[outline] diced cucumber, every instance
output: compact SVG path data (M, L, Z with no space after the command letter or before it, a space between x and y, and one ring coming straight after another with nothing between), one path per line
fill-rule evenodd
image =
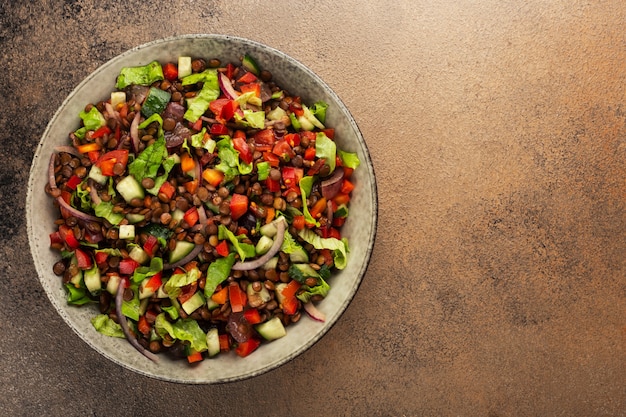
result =
M319 273L314 269L307 263L300 263L296 264L292 264L289 269L293 268L299 271L299 272L304 278L309 277L315 277L315 278L319 277Z
M141 108L141 112L147 119L154 114L161 114L165 109L171 98L171 94L168 92L156 87L151 87L146 98Z
M191 74L192 74L192 61L191 57L187 56L182 56L178 58L178 78L181 79Z
M286 111L280 107L276 107L274 110L270 111L267 115L268 120L281 120L285 117L288 117Z
M218 307L220 307L220 305L209 297L207 300L207 308L210 310L212 310Z
M119 225L119 229L118 233L119 239L126 239L131 240L135 238L135 226L129 224Z
M102 285L101 280L101 276L100 271L97 265L95 265L90 269L86 270L83 277L85 285L87 289L91 294L95 295L100 292Z
M242 66L243 66L249 71L258 76L260 73L260 69L257 63L250 55L246 54L243 57L242 62Z
M174 263L182 259L190 253L194 249L195 245L193 242L181 241L177 241L174 250L171 251L169 255L169 263Z
M307 263L309 262L309 258L308 254L304 249L303 247L294 245L290 254L289 255L290 261L293 263Z
M205 304L205 299L201 291L197 291L194 295L184 302L181 306L184 311L188 314L190 314L200 307Z
M117 290L121 281L121 277L118 275L110 275L107 284L106 288L109 293L116 296Z
M271 296L267 288L263 285L260 291L255 291L253 287L252 283L249 283L246 288L247 298L248 296L248 302L251 307L258 307L265 303L269 302L271 300Z
M340 204L337 209L334 213L334 217L339 218L344 218L348 216L349 212L348 208L346 204Z
M146 263L150 260L150 256L139 246L137 245L132 247L128 254L130 258L142 265Z
M325 129L325 127L316 117L310 110L306 105L302 105L303 114L309 122L319 129Z
M161 299L165 298L169 298L169 296L165 290L164 288L167 281L165 279L162 284L157 291L156 296Z
M144 189L138 181L132 175L128 175L117 183L116 188L118 192L119 192L127 203L130 203L134 198L143 199L145 195Z
M300 131L302 128L300 123L297 117L294 113L289 113L289 117L291 122L292 127L297 131Z
M117 110L117 106L126 102L126 93L123 91L113 91L115 92L111 92L110 101L110 103L114 110Z
M172 221L175 221L176 223L177 224L181 222L183 218L185 213L181 210L177 208L171 213L172 219Z
M218 329L214 327L210 329L207 333L206 340L208 349L208 353L209 357L213 357L220 353L220 346Z
M261 235L266 236L272 238L276 235L277 231L277 227L275 223L274 222L270 222L260 227L259 231L260 231Z
M125 216L126 218L130 224L136 224L141 222L145 220L145 215L137 213L129 213Z
M267 253L274 243L272 238L268 237L269 236L262 235L257 243L255 247L255 251L257 255L262 255L266 253Z
M285 336L286 332L285 328L281 320L277 317L273 317L273 318L263 323L259 324L255 326L256 331L265 339L269 341L277 339Z
M70 283L72 283L76 288L80 287L83 281L83 270L79 269L77 269L77 271L70 279Z
M276 300L279 304L281 306L286 297L282 294L282 291L287 287L286 283L281 282L275 285L275 290Z
M89 172L88 177L92 179L101 185L105 185L108 180L108 177L103 175L101 170L98 166L94 165L92 165Z
M303 115L297 118L301 130L310 131L311 131L315 128L314 124L305 116ZM293 125L293 120L292 123Z
M139 314L140 316L145 314L147 310L148 305L150 300L146 298L141 300L140 301L139 310Z
M150 297L155 294L154 290L146 286L149 281L150 281L150 277L146 278L140 283L139 288L139 299L141 300L146 299Z
M261 268L265 270L276 269L278 262L278 257L276 256L268 260Z

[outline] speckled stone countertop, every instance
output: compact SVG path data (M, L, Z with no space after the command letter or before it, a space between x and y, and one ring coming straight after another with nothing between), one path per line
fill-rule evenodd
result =
M49 0L33 2L3 2L0 6L1 91L4 99L0 119L0 196L2 251L0 266L0 407L4 416L203 416L626 416L626 214L626 3L622 1L454 1L450 0L316 1L135 1ZM23 210L31 158L45 127L67 94L94 69L123 51L151 40L186 33L225 33L263 42L296 58L316 72L338 93L359 124L375 165L379 195L378 237L367 275L350 307L326 336L306 352L278 369L245 381L212 386L180 385L142 377L101 357L74 334L53 309L40 284L29 253Z

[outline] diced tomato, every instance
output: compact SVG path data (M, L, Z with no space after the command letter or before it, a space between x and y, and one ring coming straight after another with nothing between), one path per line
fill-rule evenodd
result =
M316 133L312 131L302 131L298 133L301 137L301 140L305 138L308 140L309 144L308 146L313 146L314 149L314 143L316 139Z
M215 292L211 297L212 300L218 304L222 305L225 304L228 299L229 293L229 286L224 286L223 288L218 291Z
M289 110L291 111L298 117L302 116L304 113L304 111L301 106L294 105L297 103L293 103L289 105Z
M241 288L238 283L231 283L229 286L229 299L232 312L239 312L243 311L245 306L247 303L247 296L245 292Z
M64 243L58 230L49 235L50 241L50 245L57 245L62 244Z
M306 160L311 161L312 161L315 159L316 155L316 150L314 146L306 148L303 158Z
M209 103L209 110L213 113L216 118L221 117L223 107L228 103L232 101L232 100L225 98L219 98Z
M193 352L187 356L188 363L193 363L198 362L203 360L203 356L201 352L197 352L195 351Z
M301 285L298 281L294 280L291 280L287 285L287 286L283 288L282 293L283 296L287 298L295 296L298 290L300 289Z
M251 164L253 160L253 154L246 140L246 136L243 131L237 130L234 135L232 139L234 148L239 154L240 159L247 164Z
M246 341L239 343L235 350L238 356L243 357L247 356L259 347L261 343L257 338L251 338Z
M175 188L169 181L165 181L160 188L158 194L162 194L167 197L168 200L172 198L176 190Z
M125 102L119 105L119 114L122 119L126 119L128 114L128 103ZM116 133L116 137L118 140L117 135L117 130Z
M242 93L250 93L250 92L254 93L255 97L260 97L261 95L261 88L260 84L255 82L253 82L246 84L242 85L240 89Z
M235 67L232 63L228 63L225 68L225 75L230 79L232 79L233 75L234 75Z
M346 220L346 217L333 217L332 225L335 227L339 228L342 227Z
M324 264L330 266L333 264L334 260L332 253L330 249L322 249L319 251L319 255L323 256L324 260Z
M269 177L265 179L265 185L269 192L277 192L281 190L280 180L274 180Z
M114 176L113 168L116 163L121 164L125 169L128 159L128 150L114 150L108 152L104 154L96 161L96 165L101 169L103 175L108 176Z
M252 83L258 80L258 78L251 72L246 72L245 74L240 77L237 81L244 84ZM244 92L242 87L242 92Z
M230 212L232 220L237 220L247 212L248 208L248 196L241 194L233 193L230 202Z
M71 193L65 190L61 192L61 197L67 204L71 204Z
M189 300L196 292L197 291L198 283L199 282L195 281L191 283L186 285L181 288L182 292L181 293L178 297L179 302L182 304Z
M297 230L303 230L305 227L305 219L304 215L297 215L293 217L292 226Z
M92 259L90 255L86 252L80 249L81 248L77 248L73 251L76 257L77 263L78 268L85 270L86 269L90 269L93 265Z
M284 185L288 188L296 188L299 194L299 181L303 178L304 174L303 169L290 166L287 166L282 169L282 180Z
M169 62L164 65L163 66L163 73L165 78L169 81L174 81L178 79L178 71L176 65L173 63Z
M95 164L100 157L101 156L101 152L99 151L92 151L87 153L89 159L92 164Z
M141 315L137 323L137 328L143 335L147 335L151 332L151 327L148 322L145 316L146 315Z
M74 233L73 229L64 224L60 225L58 230L61 238L66 245L67 245L69 249L73 250L77 249L80 245L80 243L76 237Z
M355 187L353 183L346 179L344 179L342 183L341 190L340 188L341 193L347 194L351 194L350 193L354 188Z
M224 135L228 135L229 131L227 127L224 125L217 123L215 123L211 125L209 133L213 135L221 136Z
M219 337L220 351L225 352L229 351L230 349L230 340L228 335L226 334L219 334Z
M94 139L104 137L102 136L108 135L112 133L111 129L106 125L104 125L93 132L91 136Z
M191 227L193 226L198 222L199 218L199 214L197 209L194 205L184 213L183 220Z
M272 152L279 157L285 159L289 159L294 157L295 153L292 148L286 140L282 139L277 141L272 148Z
M228 102L223 105L220 112L216 117L219 122L224 123L232 119L235 113L239 107L239 103L234 100L228 100Z
M326 128L321 131L330 139L334 139L335 133L335 132L334 128Z
M210 184L215 187L218 187L224 178L224 174L223 172L213 168L207 168L203 171L202 175L203 179Z
M72 175L66 183L67 187L68 187L73 190L75 190L77 187L82 181L82 179L76 175Z
M353 168L345 167L345 166L343 167L344 173L344 178L350 178L354 170Z
M244 317L248 323L253 325L259 323L263 320L262 319L259 312L256 308L251 308L244 311Z
M268 162L272 167L278 167L280 164L280 159L274 154L269 151L265 151L264 153L263 151L263 157L264 161Z
M194 159L189 153L185 152L184 151L180 157L181 169L181 170L186 173L193 171L195 167L196 163Z
M199 119L192 123L190 123L190 128L198 132L200 132L202 129L202 125L203 121L200 117Z
M149 290L150 291L155 292L161 287L162 283L162 272L160 271L154 275L153 276L148 278L148 280L145 285L145 288Z
M260 151L266 151L271 150L276 140L273 129L264 129L257 132L254 136L254 140L255 148Z
M229 248L228 244L226 240L222 240L215 248L217 253L221 256L224 257L228 256L229 252Z
M284 138L290 146L295 147L300 145L301 139L300 135L296 133L289 133L284 136Z
M90 142L92 143L82 144L84 145L79 145L75 148L79 151L78 152L82 154L86 154L90 152L98 151L102 149L102 147L99 143L95 142Z
M135 269L139 267L141 265L140 264L131 258L126 258L119 261L119 270L120 274L128 275L132 275L134 273Z
M299 300L294 296L290 296L292 297L288 297L283 300L282 307L284 313L288 315L292 315L295 314L299 306Z
M309 211L312 217L316 219L320 217L322 213L326 211L327 206L327 202L326 198L322 197L318 199L311 209Z
M105 252L101 252L99 251L94 253L96 254L94 255L96 264L99 265L103 265L108 261L108 257L109 255Z

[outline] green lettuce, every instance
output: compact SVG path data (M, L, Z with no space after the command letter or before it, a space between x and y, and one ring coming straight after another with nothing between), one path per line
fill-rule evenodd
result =
M357 154L356 153L352 153L340 150L337 150L337 155L338 153L339 158L342 162L343 166L347 167L348 168L355 169L360 165L360 161Z
M122 338L126 338L120 325L113 320L106 314L100 314L90 319L93 326L98 332L107 336Z
M301 192L302 200L304 203L309 195L310 195L315 177L311 176L305 176L300 179L299 185ZM302 204L302 208L304 217L305 217L305 221L309 223L314 224L319 228L319 223L310 213L306 204Z
M83 122L83 127L82 127L75 131L75 135L80 139L84 138L87 131L93 131L98 129L106 124L106 120L100 111L93 105L89 112L81 111L79 115Z
M197 82L202 82L204 83L202 88L195 97L187 99L187 109L183 117L187 120L193 123L197 121L208 109L211 102L217 99L220 95L220 90L217 78L217 70L207 70L201 73L194 74L184 77L182 81L183 85L194 84Z
M151 259L149 266L141 266L136 268L132 276L132 282L137 283L141 283L145 279L153 276L163 270L163 259L159 257L155 257Z
M209 137L205 141L206 127L203 127L201 131L197 133L192 135L190 139L192 146L196 148L203 148L207 150L207 152L211 153L215 150L216 144L215 140Z
M334 141L327 137L325 133L319 131L316 135L315 147L316 151L316 157L325 160L325 163L330 167L330 174L334 171L336 163L336 145Z
M176 298L181 292L183 287L197 281L200 278L201 272L198 268L195 267L183 273L173 274L165 284L164 289L170 298Z
M206 273L206 281L204 291L205 298L211 297L215 291L218 285L227 279L235 262L235 257L234 253L230 253L228 256L217 259L210 264Z
M327 249L332 250L335 267L338 269L344 269L347 264L347 257L349 252L348 243L345 238L340 240L335 238L322 238L313 231L306 228L298 232L298 235L305 241L310 244L316 249Z
M176 340L185 341L189 342L192 349L198 352L206 351L207 349L206 335L195 320L191 319L179 319L172 323L168 321L164 313L160 313L156 318L154 325L157 333L162 337L167 335Z
M81 305L89 303L94 301L89 296L89 292L83 287L77 287L71 283L65 284L67 292L67 300L68 304L73 305Z
M103 218L113 225L119 225L124 218L124 214L113 212L114 204L109 201L102 201L94 206L95 216Z
M317 101L310 109L311 113L322 123L325 123L326 112L328 107L328 104L322 101Z
M225 174L224 182L230 181L238 175L246 175L251 173L253 168L253 164L248 164L239 160L239 153L234 149L231 138L226 136L217 142L218 156L221 162L214 167Z
M247 258L256 256L255 248L254 245L249 244L239 241L247 236L241 234L240 237L234 236L236 235L224 226L225 225L220 224L218 228L218 237L220 240L224 239L228 239L235 249L239 255L242 262Z
M117 78L116 84L117 89L123 89L130 85L139 85L148 86L157 81L163 80L164 76L161 64L157 61L153 61L145 66L127 67L122 68Z

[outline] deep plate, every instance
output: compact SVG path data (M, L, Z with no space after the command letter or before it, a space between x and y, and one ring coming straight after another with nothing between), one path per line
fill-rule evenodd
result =
M264 373L292 359L306 350L322 337L339 318L353 298L364 275L373 249L377 220L377 195L373 166L364 140L353 118L336 94L314 73L299 62L276 50L256 42L236 37L219 35L188 35L154 41L130 50L105 63L78 85L62 104L48 125L37 148L31 168L26 206L29 243L40 281L55 308L71 328L95 350L116 363L143 375L178 383L212 383L239 380ZM78 127L78 115L87 103L93 103L108 97L114 86L117 75L122 67L144 65L155 59L161 62L176 61L180 55L208 58L218 58L225 62L237 62L245 52L256 58L262 68L271 71L278 85L301 97L306 104L321 100L329 104L326 125L335 128L338 147L358 154L362 165L353 173L357 187L353 192L350 208L351 215L341 231L349 240L350 253L347 267L330 278L331 292L317 307L328 317L324 324L305 317L296 324L288 327L286 337L262 345L255 353L245 358L238 358L233 352L203 361L193 368L184 361L172 361L163 354L157 365L140 354L125 340L101 335L91 326L90 319L99 312L94 307L73 307L66 303L66 294L59 277L53 274L52 265L59 259L58 253L49 249L49 235L54 229L53 223L57 216L50 197L44 192L49 158L55 147L67 143L69 132Z

